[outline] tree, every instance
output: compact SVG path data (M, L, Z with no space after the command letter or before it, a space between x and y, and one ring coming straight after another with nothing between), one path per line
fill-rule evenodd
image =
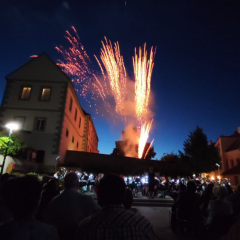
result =
M171 154L164 154L164 155L161 159L161 161L165 162L174 163L178 163L180 161L179 156L173 153L169 153Z
M191 175L191 171L189 170L189 166L184 163L183 158L182 158L180 153L178 154L171 153L169 154L164 154L160 161L161 165L161 171L163 175L172 177L174 178L179 176L184 177L190 176Z
M19 138L14 134L12 134L10 140L8 136L3 136L5 135L0 136L0 154L2 154L4 155L8 145L9 143L8 152L7 150L7 155L8 155L16 156L17 155L24 150L25 146L22 140Z
M214 170L217 168L216 163L220 164L220 157L217 150L214 146L215 145L209 145L208 142L207 138L203 131L200 127L197 127L195 131L191 132L187 139L184 143L184 153L180 153L181 157L186 164L189 165L192 170L195 174L198 174L204 172L209 172Z

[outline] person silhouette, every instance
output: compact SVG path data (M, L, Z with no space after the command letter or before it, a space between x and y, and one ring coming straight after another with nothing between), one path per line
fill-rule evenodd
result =
M138 240L147 239L155 240L156 236L149 221L144 217L138 213L129 210L124 207L125 200L126 186L124 180L120 176L112 174L108 174L101 179L97 189L98 203L102 206L102 210L93 215L92 215L81 221L76 231L75 240L81 239L86 240L95 239L93 240L108 239L129 239L133 240L138 239ZM129 204L126 205L129 207Z
M56 229L52 226L45 223L39 221L35 219L36 214L41 195L41 185L36 176L25 176L23 177L16 177L8 180L4 186L3 191L3 198L6 205L12 214L14 218L13 220L3 223L0 227L0 233L1 239L8 240L55 240L59 239Z
M70 172L65 175L64 181L64 191L52 199L46 207L43 213L43 220L47 223L51 224L56 227L58 233L61 240L67 240L72 239L74 235L75 229L80 221L84 218L100 210L100 208L91 196L86 195L78 192L79 186L79 180L78 175L74 172Z

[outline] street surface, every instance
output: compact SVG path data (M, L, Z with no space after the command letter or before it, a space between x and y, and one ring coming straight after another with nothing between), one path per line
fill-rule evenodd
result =
M138 211L149 220L152 226L154 231L159 239L166 240L174 240L179 239L172 231L170 225L170 214L171 208L169 207L159 207L141 206L137 206Z

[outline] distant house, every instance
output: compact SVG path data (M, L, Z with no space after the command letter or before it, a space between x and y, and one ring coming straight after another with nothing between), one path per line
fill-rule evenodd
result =
M240 184L240 126L237 131L233 134L229 136L221 136L214 145L219 149L219 151L221 159L221 174L225 177L230 179L232 186L236 186Z
M98 153L98 138L94 124L90 115L83 110L74 89L71 81L59 67L45 54L42 54L38 57L31 60L6 77L7 82L0 110L0 120L1 132L6 131L3 126L10 121L17 121L20 125L20 129L17 133L27 146L28 150L22 165L23 169L27 167L31 170L36 171L40 169L45 172L53 172L55 168L57 158L62 164L65 160L66 150L91 152ZM21 166L15 166L20 168Z

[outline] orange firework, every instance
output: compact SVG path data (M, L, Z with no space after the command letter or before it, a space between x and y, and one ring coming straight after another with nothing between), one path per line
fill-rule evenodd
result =
M138 147L138 158L146 158L147 155L152 145L153 141L146 147L153 120L149 122L149 103L152 73L154 65L154 60L155 52L151 47L149 59L146 48L146 44L144 44L143 50L140 46L138 53L135 47L135 54L133 58L133 63L135 86L135 102L132 101L130 92L127 86L127 75L123 59L120 53L119 43L117 42L113 44L105 36L105 41L102 41L102 47L100 51L100 57L98 58L94 55L100 68L103 77L98 78L98 75L89 67L91 63L90 59L81 42L76 29L72 26L73 36L68 30L65 37L70 45L70 47L66 49L61 46L55 48L62 55L64 60L58 60L57 64L61 67L64 72L72 79L76 92L81 96L86 97L87 93L91 90L93 100L97 103L97 98L103 102L108 112L112 114L117 113L126 121L127 116L135 116L138 127L141 126L140 135L135 138L135 142L139 136ZM110 110L114 105L115 111ZM135 110L132 110L132 106L134 104ZM114 100L114 104L112 105L112 100ZM128 111L134 111L131 113Z
M142 158L143 157L145 158L152 145L153 141L152 141L150 145L146 151L145 155L143 156L145 148L149 135L149 134L153 120L149 123L145 122L144 123L141 127L140 135L139 139L138 148L138 158Z
M154 60L155 51L153 51L153 47L151 48L149 60L147 57L146 44L144 44L143 52L141 46L139 49L139 53L138 55L135 47L135 55L133 58L133 64L135 80L135 109L138 122L142 125L140 134L138 150L138 158L145 158L152 145L153 141L151 143L146 152L144 156L143 155L148 138L152 123L153 122L147 123L146 118L148 114L149 106L149 98L150 94L151 80L152 72L154 64L153 60Z
M126 72L124 63L123 58L120 53L120 48L118 42L114 44L114 48L110 40L109 42L105 36L105 44L102 40L102 48L100 52L100 55L101 63L95 55L95 57L99 65L101 70L104 77L105 83L110 86L111 91L111 95L113 95L116 106L116 111L121 114L124 109L123 108L123 103L126 98Z
M80 95L85 97L90 86L94 78L93 77L92 72L88 65L91 63L90 59L81 42L77 32L75 28L72 25L72 29L75 36L74 36L68 31L66 31L66 33L65 37L70 45L70 47L65 49L64 47L60 46L55 48L62 56L64 60L59 60L57 61L57 65L61 67L64 72L72 79L75 89Z
M143 52L140 46L139 51L139 55L137 55L136 47L135 50L135 55L133 58L133 64L135 80L135 105L136 115L139 122L142 123L146 117L146 116L148 112L149 99L151 82L152 70L153 70L154 62L153 63L155 52L153 51L153 47L151 48L149 60L147 57L146 44L144 44L144 47Z

